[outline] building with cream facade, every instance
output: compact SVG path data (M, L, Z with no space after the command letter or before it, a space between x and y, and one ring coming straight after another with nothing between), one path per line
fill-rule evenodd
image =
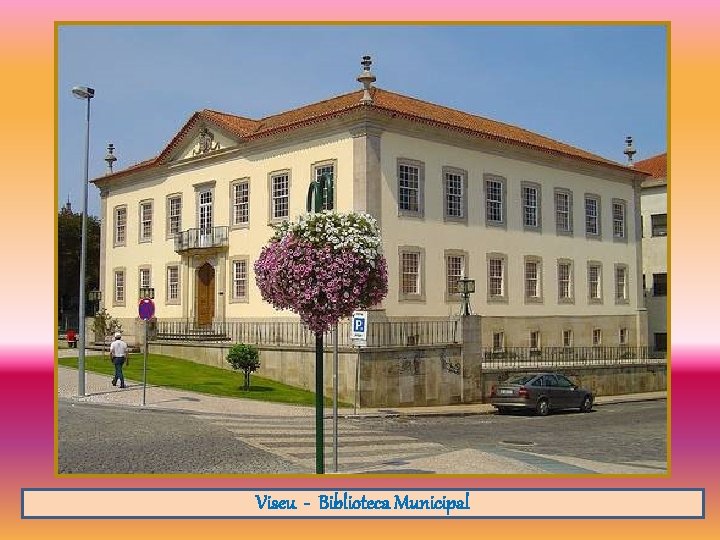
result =
M668 264L667 236L668 232L667 193L667 154L665 153L637 162L634 167L651 175L642 184L641 204L642 222L643 284L647 309L649 345L655 353L667 353L667 326Z
M199 326L243 319L294 319L290 312L279 312L262 300L254 282L253 263L272 234L271 224L303 214L310 180L328 171L335 178L335 210L368 212L379 219L388 266L389 294L371 315L377 319L457 317L460 309L457 282L462 275L476 280L476 292L471 298L472 312L481 316L483 344L507 347L645 345L646 321L643 298L640 211L640 187L647 174L523 129L372 87L258 120L207 110L196 112L162 152L154 158L93 180L102 195L101 287L104 306L129 329L135 324L140 286L154 286L157 319L187 321Z

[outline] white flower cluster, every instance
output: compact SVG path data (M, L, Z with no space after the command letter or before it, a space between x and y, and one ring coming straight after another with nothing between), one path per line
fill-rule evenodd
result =
M339 213L332 211L325 211L318 213L301 215L297 222L286 221L275 227L274 239L279 240L287 234L292 234L296 237L310 242L315 245L331 245L334 250L342 250L349 249L368 262L373 264L382 251L382 243L380 231L376 220L371 215L364 213Z

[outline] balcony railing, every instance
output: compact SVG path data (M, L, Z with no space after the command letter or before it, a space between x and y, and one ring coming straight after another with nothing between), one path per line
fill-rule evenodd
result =
M225 247L228 245L228 232L229 228L226 226L218 226L209 228L195 228L177 233L175 237L175 251L180 252L195 249Z

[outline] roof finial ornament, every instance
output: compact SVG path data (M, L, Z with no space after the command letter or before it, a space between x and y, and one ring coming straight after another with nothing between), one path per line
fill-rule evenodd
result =
M633 139L630 135L625 138L626 147L623 152L627 156L628 160L630 166L633 166L633 156L637 153L633 145Z
M106 161L108 169L108 174L111 174L113 171L113 163L118 160L114 154L114 146L112 143L108 143L107 151L108 151L104 159Z
M371 56L367 55L362 57L361 65L363 66L363 70L356 80L364 85L364 91L361 103L364 105L371 105L373 101L370 91L372 83L376 81L376 77L371 73L370 68L372 63Z

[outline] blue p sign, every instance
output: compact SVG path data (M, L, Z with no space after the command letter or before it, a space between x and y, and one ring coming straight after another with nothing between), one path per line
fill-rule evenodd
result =
M367 321L363 318L357 318L353 319L353 331L356 332L361 332L361 333L365 332L365 323Z

